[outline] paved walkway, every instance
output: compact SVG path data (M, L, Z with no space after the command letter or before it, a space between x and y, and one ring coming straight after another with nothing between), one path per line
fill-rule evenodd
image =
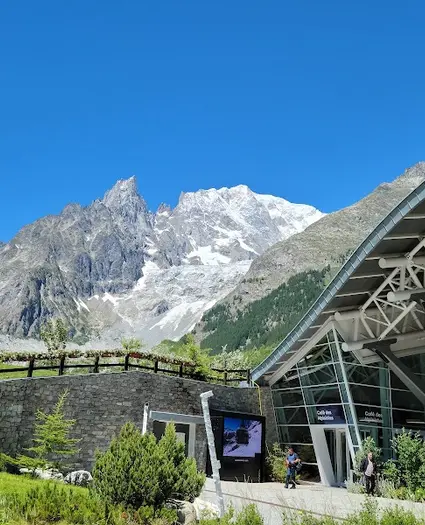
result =
M271 483L254 484L250 483L226 482L222 481L222 486L226 507L231 503L237 510L249 503L255 503L265 520L265 525L282 525L282 514L284 510L298 511L302 510L311 512L318 516L329 515L342 519L348 515L361 509L365 500L365 496L349 493L346 489L325 487L318 484L302 484L295 490L285 489L282 484ZM392 506L400 506L411 510L419 516L425 518L425 504L376 498L380 508ZM207 479L201 499L211 502L216 503L214 483L212 479Z

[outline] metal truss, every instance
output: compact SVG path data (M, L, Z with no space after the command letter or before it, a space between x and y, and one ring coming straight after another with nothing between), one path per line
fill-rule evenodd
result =
M382 258L378 261L381 269L391 271L382 282L363 304L356 310L339 312L335 312L335 319L346 343L343 344L344 350L353 350L360 349L368 343L383 340L387 338L396 336L398 341L408 337L412 332L417 336L419 332L425 332L425 311L423 303L425 296L425 255L424 257L425 239L422 239L413 250L404 257Z

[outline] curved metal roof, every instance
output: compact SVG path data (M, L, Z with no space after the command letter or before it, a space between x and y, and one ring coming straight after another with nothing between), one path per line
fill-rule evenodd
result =
M327 287L296 326L267 358L253 370L252 377L254 381L265 379L272 383L278 378L279 370L287 369L290 363L294 364L305 355L304 350L323 336L328 324L334 320L334 313L360 309L371 296L383 286L383 281L388 277L389 271L381 267L380 260L384 257L391 258L404 257L412 251L424 237L425 227L425 181L415 189L391 211L349 258ZM418 320L418 328L425 324L425 318L423 323ZM395 288L387 287L390 291ZM425 288L425 282L421 285Z

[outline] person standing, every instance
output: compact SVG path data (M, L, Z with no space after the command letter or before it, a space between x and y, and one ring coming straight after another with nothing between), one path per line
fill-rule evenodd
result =
M365 478L366 492L369 495L373 495L375 491L376 482L377 468L376 461L374 460L372 452L369 452L366 458L362 462L360 466L360 470L364 475Z
M291 483L291 489L296 489L296 479L295 481L297 464L301 462L298 456L294 451L293 447L289 447L286 459L286 463L287 471L285 488L288 488Z

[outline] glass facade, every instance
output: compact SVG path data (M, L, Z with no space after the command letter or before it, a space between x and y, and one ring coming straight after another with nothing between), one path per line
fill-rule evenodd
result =
M315 425L320 425L325 429L344 429L343 436L344 444L347 437L349 456L353 457L362 440L369 436L373 437L378 446L382 448L384 460L391 457L391 440L395 432L402 428L425 431L425 410L419 401L389 369L385 363L375 363L371 365L362 365L352 353L343 352L340 344L342 340L336 330L331 330L322 340L317 343L310 353L272 387L273 399L281 446L293 445L313 476L318 478L318 464L312 434ZM423 377L425 383L425 353L401 359L413 372ZM328 431L326 437L329 446Z

